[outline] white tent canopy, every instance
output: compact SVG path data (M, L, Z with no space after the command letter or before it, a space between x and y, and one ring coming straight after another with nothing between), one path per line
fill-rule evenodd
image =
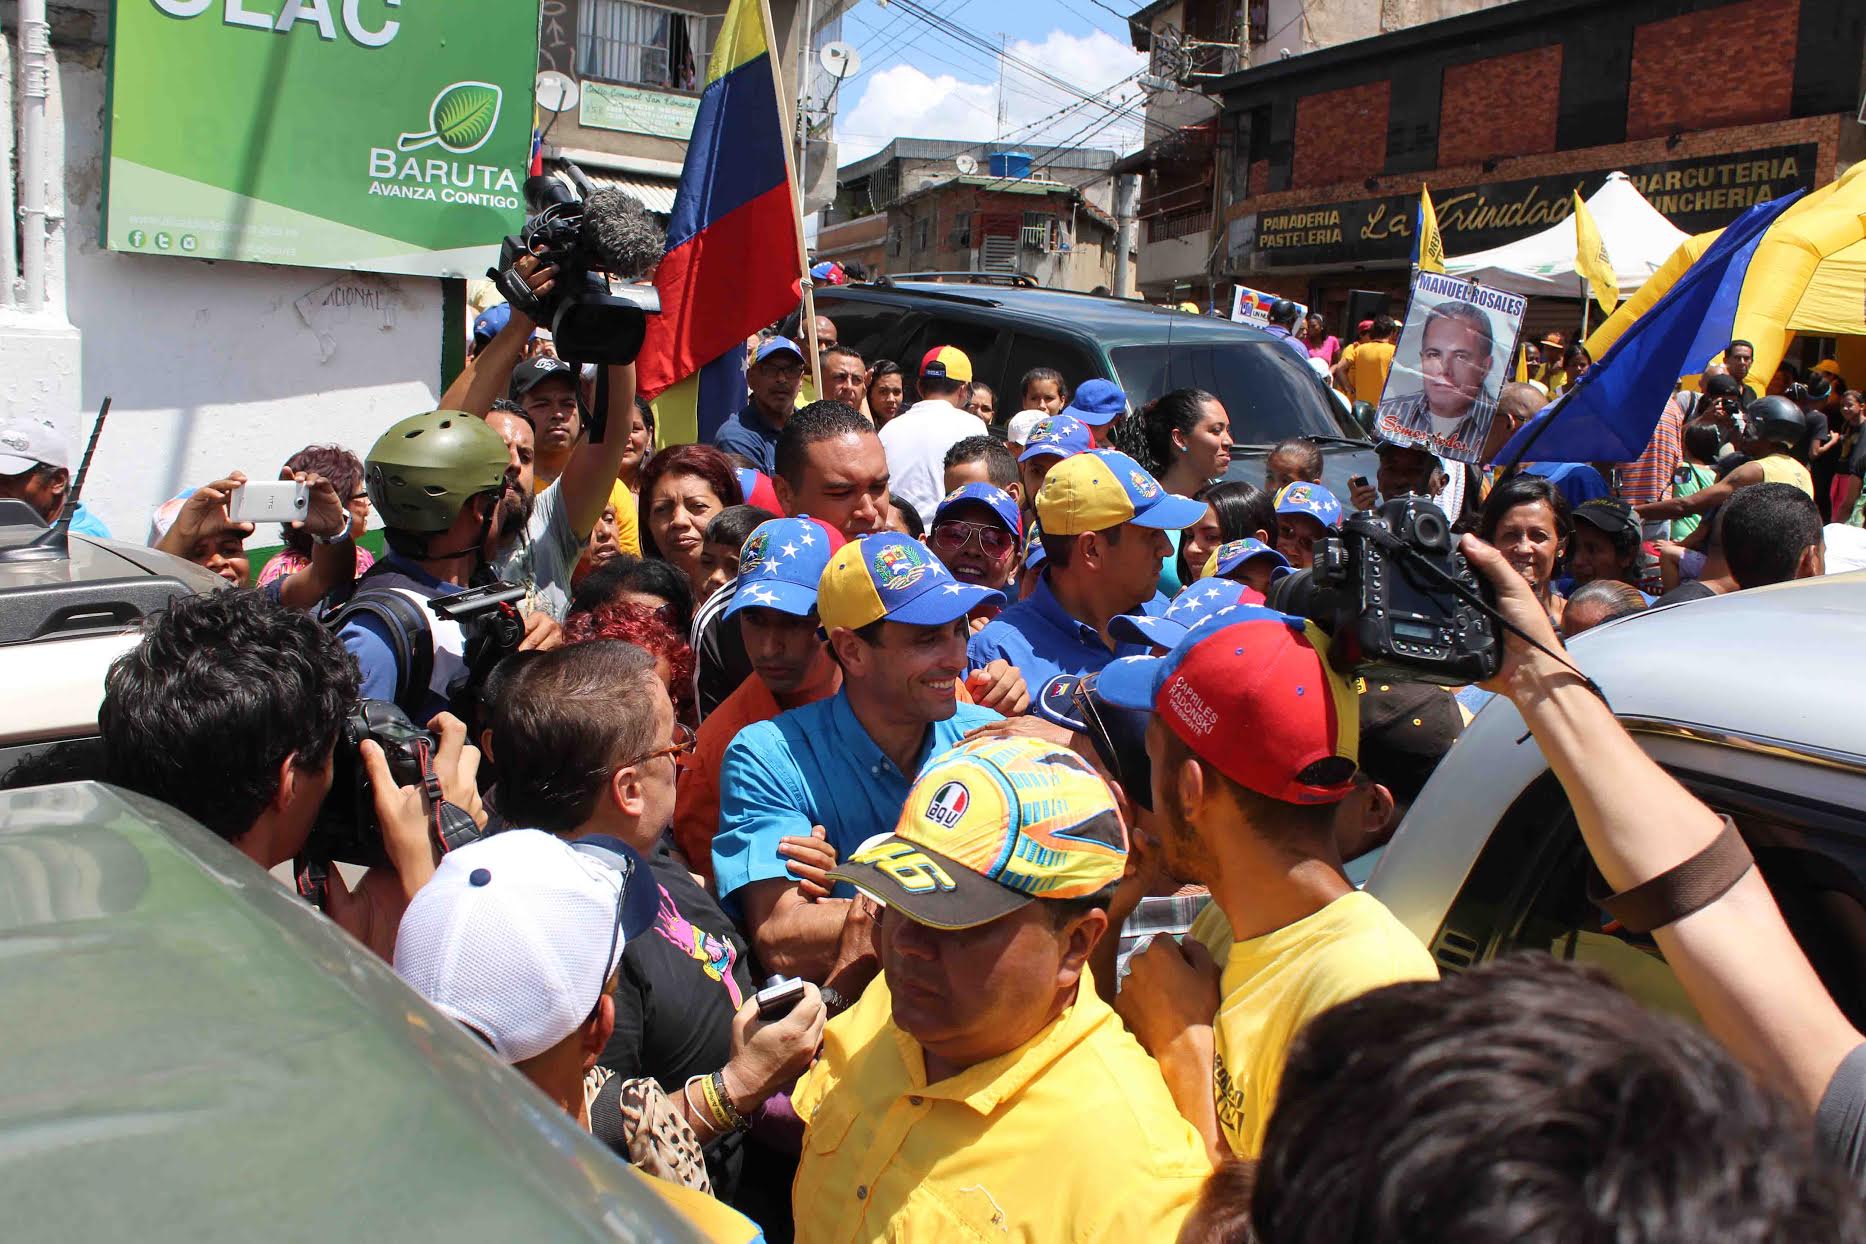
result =
M1622 172L1612 172L1599 190L1586 200L1614 269L1621 298L1632 295L1689 237L1671 223L1644 198ZM1462 256L1446 257L1447 274L1469 277L1483 284L1526 296L1586 298L1586 284L1575 271L1576 230L1572 215L1541 232L1500 247Z

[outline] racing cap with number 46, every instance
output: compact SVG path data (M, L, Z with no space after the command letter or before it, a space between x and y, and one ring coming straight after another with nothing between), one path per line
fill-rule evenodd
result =
M964 929L988 923L1039 899L1062 900L1087 897L1118 881L1126 870L1128 838L1110 788L1091 766L1069 749L1031 737L987 738L934 757L914 783L894 832L863 846L829 872L919 924L942 929Z

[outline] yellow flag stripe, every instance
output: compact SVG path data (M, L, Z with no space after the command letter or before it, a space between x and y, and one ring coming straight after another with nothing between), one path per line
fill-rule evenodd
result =
M762 9L765 0L734 0L724 18L711 54L705 86L717 81L743 64L769 52L765 34L765 22Z
M1577 189L1573 194L1573 201L1577 243L1576 271L1587 280L1593 298L1609 317L1619 301L1617 278L1597 226Z

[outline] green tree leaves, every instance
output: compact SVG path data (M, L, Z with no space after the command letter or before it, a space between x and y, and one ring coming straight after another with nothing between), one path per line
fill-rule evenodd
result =
M443 89L435 98L430 108L428 132L401 133L397 149L406 152L437 144L453 154L468 154L484 144L496 126L502 102L502 91L498 86L483 82L468 81L455 83Z

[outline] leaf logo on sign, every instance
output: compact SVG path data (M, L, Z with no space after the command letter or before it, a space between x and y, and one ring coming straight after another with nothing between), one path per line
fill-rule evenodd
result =
M499 86L484 82L468 81L451 84L438 93L430 107L429 130L424 132L402 133L398 141L398 149L407 152L438 144L451 153L462 155L475 151L486 142L496 127L502 102L502 91Z

